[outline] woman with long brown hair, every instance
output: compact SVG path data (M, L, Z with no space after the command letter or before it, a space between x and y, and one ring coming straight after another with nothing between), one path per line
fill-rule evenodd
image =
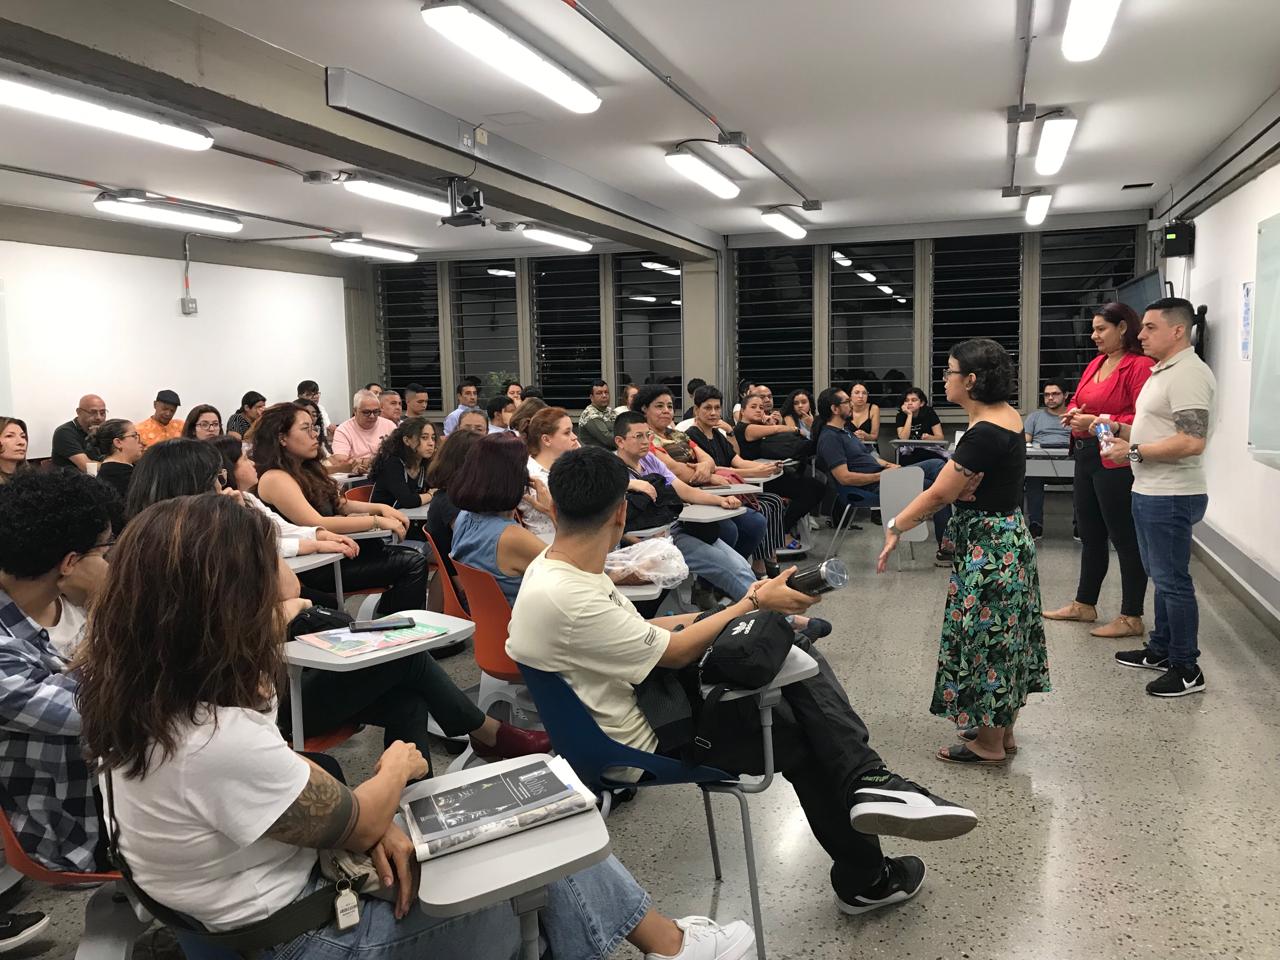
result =
M30 468L26 459L28 442L27 426L24 421L15 417L0 416L0 484L8 482L19 472Z
M347 500L318 460L320 445L312 419L306 408L290 402L267 407L254 426L252 457L259 473L258 498L295 525L322 527L335 533L349 534L373 530L390 530L398 539L406 536L408 517L388 505ZM359 556L341 561L344 586L351 591L383 586L387 591L380 599L377 610L379 616L400 610L421 609L426 601L427 568L424 556L414 549L374 539L362 541ZM333 592L333 574L327 567L305 572L301 579L314 589Z
M155 900L214 931L236 930L265 919L325 885L316 868L321 848L370 854L378 878L395 889L394 900L364 899L359 923L341 932L331 923L288 939L277 955L313 960L374 955L392 960L430 955L514 958L520 942L518 921L505 903L462 917L436 920L413 908L416 886L414 845L394 821L403 787L428 772L420 750L404 742L389 743L368 780L349 789L331 758L318 763L291 751L274 724L276 685L282 673L283 620L272 527L264 517L225 497L208 494L163 501L139 513L116 544L104 597L92 612L82 662L79 702L84 744L102 763L122 855L136 884ZM750 946L750 928L668 920L649 908L648 896L615 858L551 884L539 919L555 956L604 958L624 936L644 952L676 955L688 940L744 938Z

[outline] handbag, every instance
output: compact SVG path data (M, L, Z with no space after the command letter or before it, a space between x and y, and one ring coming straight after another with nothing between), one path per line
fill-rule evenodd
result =
M289 622L287 630L289 640L297 639L301 635L348 627L354 622L354 618L344 611L330 609L313 605L302 610Z
M797 431L771 434L761 439L758 445L758 449L763 459L773 460L803 459L812 455L813 451L811 442Z

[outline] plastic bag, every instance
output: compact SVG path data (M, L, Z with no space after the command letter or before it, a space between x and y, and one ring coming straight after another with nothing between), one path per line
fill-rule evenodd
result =
M605 562L605 571L616 583L629 584L652 583L664 589L674 588L684 581L689 573L687 565L678 547L669 538L655 537L609 552Z

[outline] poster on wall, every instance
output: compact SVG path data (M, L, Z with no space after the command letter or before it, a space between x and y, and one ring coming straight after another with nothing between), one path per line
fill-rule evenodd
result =
M1241 321L1240 332L1240 351L1241 361L1251 361L1253 303L1254 297L1254 281L1242 283Z

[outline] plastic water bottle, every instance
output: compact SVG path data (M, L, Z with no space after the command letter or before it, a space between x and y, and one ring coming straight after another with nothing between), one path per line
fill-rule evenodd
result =
M1095 422L1093 429L1098 440L1101 453L1105 454L1111 446L1114 437L1109 419L1104 417L1099 417Z

